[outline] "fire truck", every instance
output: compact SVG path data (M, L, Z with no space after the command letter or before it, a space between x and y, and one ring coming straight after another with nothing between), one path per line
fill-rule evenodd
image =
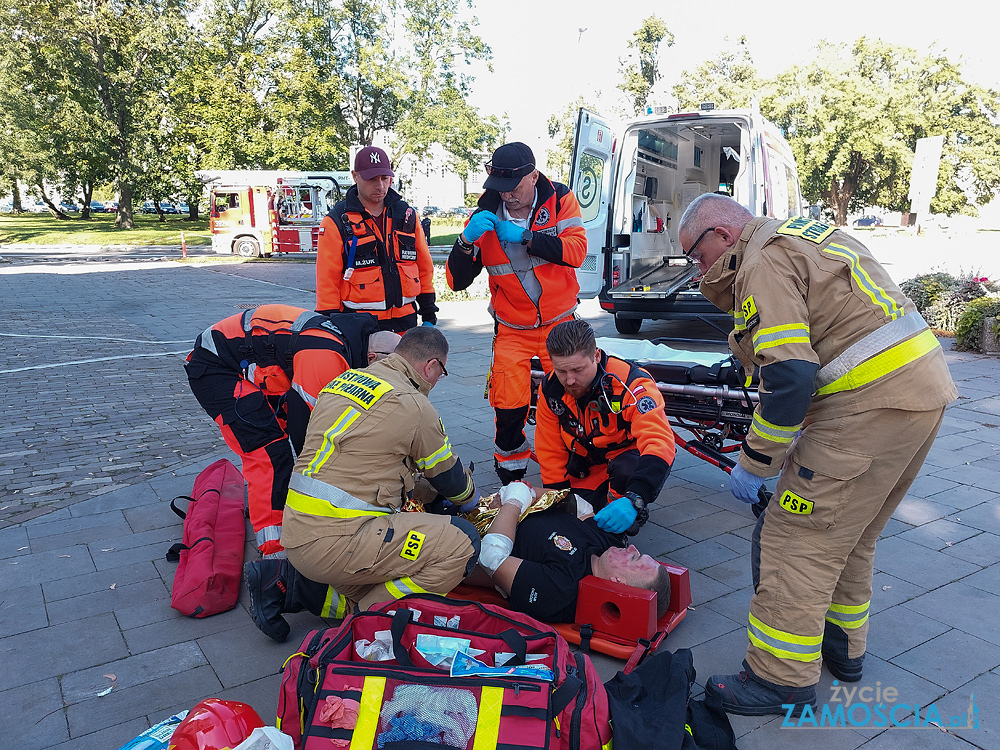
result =
M319 225L323 218L353 183L349 171L313 172L246 170L204 171L198 174L210 190L210 224L213 251L226 255L234 253L244 257L266 257L276 253L316 251Z

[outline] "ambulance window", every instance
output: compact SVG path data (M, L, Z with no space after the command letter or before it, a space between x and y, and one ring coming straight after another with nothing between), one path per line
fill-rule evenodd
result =
M580 158L579 175L577 179L576 194L581 209L582 221L586 223L597 218L601 208L601 193L603 185L605 163L603 159L587 153L581 153Z
M792 217L801 215L801 200L798 181L796 173L788 163L784 163L785 178L787 186L788 206L788 215Z

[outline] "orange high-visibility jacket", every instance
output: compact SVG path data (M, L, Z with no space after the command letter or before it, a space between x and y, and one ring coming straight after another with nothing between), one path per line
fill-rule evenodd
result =
M547 374L542 383L536 414L535 449L545 487L569 488L571 476L566 465L575 457L590 466L606 463L625 451L637 449L640 455L635 471L628 481L626 491L635 492L649 503L655 500L654 490L660 488L668 475L675 453L675 443L664 409L664 401L652 377L637 365L601 352L601 367L588 394L578 400L566 393L554 373Z
M565 185L550 181L540 173L536 185L537 198L529 226L534 235L528 252L532 266L531 270L541 286L541 295L536 305L526 292L494 230L487 232L477 241L472 256L463 252L456 241L448 260L447 279L450 288L457 291L467 288L485 266L490 276L491 312L499 322L512 328L525 329L537 328L565 317L575 311L579 290L576 269L582 265L587 253L587 239L576 197ZM486 190L478 203L480 208L500 214L502 199L496 190Z
M396 192L390 189L385 200L387 236L383 237L380 230L382 222L373 218L360 202L356 186L351 186L345 199L337 203L322 221L319 231L317 262L317 311L360 311L372 313L380 320L403 317L417 310L424 321L436 322L435 294L433 284L433 263L415 212Z

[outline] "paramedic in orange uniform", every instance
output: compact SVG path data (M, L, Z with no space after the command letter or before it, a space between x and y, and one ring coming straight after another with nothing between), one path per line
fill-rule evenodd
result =
M372 313L378 320L379 329L401 333L417 325L418 313L424 325L436 325L436 309L433 282L433 265L426 240L415 211L390 187L394 176L387 154L380 148L368 146L357 152L352 173L355 184L348 191L345 199L337 203L322 221L319 229L317 263L317 311L323 313L339 311Z
M595 519L602 531L635 534L648 517L647 505L656 499L669 473L675 453L675 442L665 413L663 398L650 374L633 363L607 354L597 347L593 328L584 320L571 320L553 327L545 343L553 366L541 383L536 415L535 444L544 487L558 490L570 487L598 510Z
M494 454L496 472L504 484L524 477L531 450L524 432L530 398L530 359L539 356L546 371L551 369L544 342L553 325L573 317L579 291L576 270L586 258L587 242L577 198L567 186L549 180L535 168L534 154L525 143L515 142L500 146L486 165L487 178L477 212L472 215L452 248L447 265L447 282L454 291L466 289L485 267L488 274L491 299L489 310L495 321L493 357L488 388L496 419Z
M393 351L399 336L379 330L370 315L336 314L328 316L288 305L266 305L228 317L199 334L185 367L193 393L203 408L217 423L228 446L241 458L243 475L247 482L249 512L259 550L265 556L283 555L280 539L283 510L295 457L302 449L308 420L321 388L351 367L361 367Z

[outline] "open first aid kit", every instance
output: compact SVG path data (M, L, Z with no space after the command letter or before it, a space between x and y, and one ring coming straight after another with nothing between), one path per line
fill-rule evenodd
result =
M612 746L607 694L588 655L571 653L567 642L549 627L529 617L494 606L417 593L382 605L379 609L353 614L337 628L312 631L285 664L278 704L278 728L293 739L297 750L338 747L389 750L420 747L447 750L491 750L500 746L563 750L601 750Z

